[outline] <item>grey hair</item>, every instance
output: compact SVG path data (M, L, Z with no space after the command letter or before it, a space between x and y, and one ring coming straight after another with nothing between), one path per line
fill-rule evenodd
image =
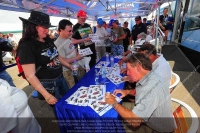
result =
M137 35L142 37L141 38L141 39L146 40L146 36L148 36L143 32Z

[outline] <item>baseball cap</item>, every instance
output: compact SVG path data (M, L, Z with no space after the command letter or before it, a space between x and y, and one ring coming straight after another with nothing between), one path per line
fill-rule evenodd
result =
M141 16L137 16L136 15L135 20L141 20Z
M77 17L83 18L87 18L87 15L85 11L81 10L79 10L77 14Z
M112 18L109 22L109 26L112 26L113 22L115 22L114 18L113 20Z
M101 26L105 23L104 22L102 18L98 18L97 23L97 24Z
M141 47L145 42L145 40L144 40L140 38L141 39L136 40L135 44L135 48L141 48Z

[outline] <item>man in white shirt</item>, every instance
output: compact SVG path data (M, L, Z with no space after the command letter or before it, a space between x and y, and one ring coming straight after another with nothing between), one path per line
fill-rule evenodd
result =
M108 35L108 33L102 25L104 24L104 20L103 22L102 18L98 18L97 22L97 26L93 28L96 29L92 31L96 34L97 34L100 40L100 42L95 43L96 47L96 50L98 54L97 56L99 60L100 59L104 56L105 56L106 49L104 41L106 41L104 40L108 38L106 38Z
M74 61L75 60L77 61L82 60L82 56L79 54L78 53L75 47L73 42L72 41L71 37L73 33L72 30L72 23L68 20L64 19L60 21L58 26L59 36L55 42L55 44L57 47L59 54L59 59L61 63L63 66L63 75L70 88L71 88L74 86L75 82L75 80L78 80L82 78L85 73L85 72L84 68L79 65L78 70L78 74L77 79L73 76L72 71L72 65L71 65ZM81 40L76 40L76 42L78 41L80 42L85 40L83 39L79 39Z
M152 39L151 35L147 35L146 42L150 42Z
M153 71L162 77L166 82L169 87L170 85L170 84L172 76L172 72L171 68L169 64L163 56L161 53L161 55L157 55L157 52L155 46L151 44L145 44L140 47L140 53L142 53L146 55L151 60L152 64L152 71Z
M166 60L163 56L161 53L161 55L157 55L157 52L155 46L151 44L145 44L141 45L141 46L139 50L139 53L143 53L144 54L149 58L152 63L152 71L153 71L163 78L166 82L169 88L172 76L172 71L170 66ZM126 73L127 70L124 68L120 69L121 73ZM125 76L124 80L128 81L128 80Z

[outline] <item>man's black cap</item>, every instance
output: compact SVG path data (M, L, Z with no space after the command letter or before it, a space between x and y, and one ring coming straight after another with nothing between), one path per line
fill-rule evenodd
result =
M141 16L137 16L136 15L135 20L141 20Z

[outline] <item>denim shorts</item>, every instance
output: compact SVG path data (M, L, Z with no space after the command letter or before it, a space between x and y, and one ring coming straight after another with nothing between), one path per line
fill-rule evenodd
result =
M49 93L53 95L58 99L59 99L65 94L66 94L69 89L68 85L65 80L63 76L64 75L61 75L55 79L46 79L40 80L40 81L43 86ZM39 99L44 100L43 96L39 93L37 94L39 94L38 97Z

